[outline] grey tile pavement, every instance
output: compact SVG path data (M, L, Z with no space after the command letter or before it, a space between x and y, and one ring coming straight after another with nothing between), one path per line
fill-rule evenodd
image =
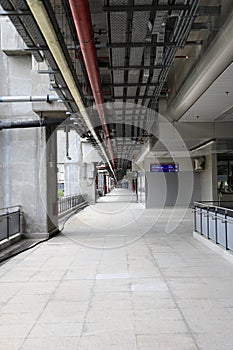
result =
M233 350L233 265L192 238L192 212L188 210L182 222L178 225L184 209L176 208L173 214L174 225L177 226L173 232L166 233L166 226L172 210L166 209L145 210L128 191L118 189L100 200L95 206L88 207L70 219L62 234L12 259L0 266L0 349L7 350L115 350L196 350Z

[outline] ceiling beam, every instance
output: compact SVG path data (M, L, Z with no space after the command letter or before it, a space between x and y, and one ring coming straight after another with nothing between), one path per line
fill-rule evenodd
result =
M107 43L105 46L108 48L118 48L143 47L163 47L167 46L172 47L176 47L177 45L177 43L173 42L150 42L147 41L143 42L123 42L111 43Z
M191 29L193 31L206 30L210 29L210 23L196 22L198 23L193 23Z
M218 15L221 13L221 7L220 5L218 6L199 6L197 9L196 15L201 16L205 16L209 15L213 16Z
M119 87L134 87L151 86L157 86L161 83L158 82L152 83L129 83L125 82L121 83L113 83L109 82L111 83L102 83L102 86L106 86Z
M178 11L187 10L187 11L191 10L192 5L180 5L176 4L178 5L132 5L134 6L126 5L104 6L103 5L103 10L107 12L118 12L145 11Z
M159 69L168 68L169 66L170 65L159 64L157 65L138 65L122 66L111 66L107 68L110 70L130 70L134 69L135 70L154 69Z
M127 12L138 11L136 12L143 11L181 11L183 10L190 11L192 7L192 5L182 5L177 4L177 5L173 4L175 5L136 5L132 6L128 5L105 6L104 5L103 10L107 12ZM216 15L220 14L221 8L220 4L219 6L199 6L197 10L197 15L199 16L212 15Z
M44 51L49 50L48 46L44 45L43 46L39 45L41 46L28 46L24 48L23 47L23 51Z
M31 12L29 11L24 11L20 10L14 11L16 10L8 11L0 10L0 16L20 16L31 15Z
M131 100L146 99L146 98L151 99L155 97L156 96L151 96L145 95L139 96L140 95L136 96L113 96L111 97L115 100L121 99L122 101L122 99Z
M144 41L146 42L122 42L112 43L108 43L104 46L107 48L122 48L141 47L172 47L176 48L175 47L179 48L181 46L174 42L168 42L170 41L164 42L150 42ZM202 45L204 41L200 40L195 40L197 41L187 41L186 40L185 45Z
M152 99L156 97L157 96L152 95L148 95L126 96L118 96L108 95L104 95L104 99L107 100L130 100L147 99ZM89 100L93 100L94 99L93 96L90 95L86 95L85 98Z

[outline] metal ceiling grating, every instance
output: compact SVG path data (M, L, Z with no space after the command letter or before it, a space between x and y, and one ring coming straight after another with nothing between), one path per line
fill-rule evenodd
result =
M137 108L125 109L117 114L115 110L111 116L115 123L121 123L115 127L117 135L125 135L126 127L122 124L127 121L132 127L131 132L134 138L141 135L143 130L138 131L137 126L148 129L154 122L154 117L146 114L138 105L142 104L157 109L158 100L167 77L169 69L173 62L177 49L184 44L191 25L195 17L195 12L199 0L102 0L98 1L98 9L105 3L105 8L115 5L114 9L109 8L106 16L107 20L106 36L98 34L95 39L99 49L98 54L101 67L102 82L105 83L105 99L112 99L111 93L120 101L128 101L133 105L137 102ZM74 24L71 23L71 28L67 29L72 20L69 15L65 6L69 6L69 0L49 0L43 3L53 5L53 10L61 32L66 30L65 48L69 45L76 48L79 44L72 36ZM84 78L84 68L80 65L79 48L70 50L67 62L73 64L74 71L78 76L78 80L82 82L82 86L86 86L86 105L91 102L91 96ZM23 16L27 22L27 29L22 26L21 17L14 17L23 35L23 31L29 46L35 46L37 42L46 46L37 36L39 32L34 32L35 28L30 18ZM115 146L118 155L120 150L127 155L141 148L136 142L130 143L129 139L124 138L116 139ZM66 87L62 77L58 72L50 77L56 80L56 90L61 98L73 99ZM45 49L44 54L51 67L57 68L49 52ZM92 0L93 18L97 17L97 23L100 24L99 16L100 14L95 6L96 2ZM25 6L25 0L13 1L2 0L2 2L14 4L18 7ZM178 46L174 47L156 46L156 42L163 44L166 40L168 44L173 42ZM73 111L77 111L77 106L71 101L67 101L65 105ZM171 17L175 18L173 25L166 27L166 22ZM110 47L114 44L127 44L123 47ZM87 131L85 125L81 126L81 120L78 128ZM106 55L110 58L110 68L108 71L108 62ZM157 64L161 64L160 69L152 67ZM142 45L139 47L132 47L138 43ZM30 36L37 37L35 42ZM60 91L58 85L65 88ZM127 86L127 84L135 84L135 86ZM127 68L134 65L134 69ZM122 86L115 86L115 84L122 84ZM117 6L122 6L120 10ZM35 55L40 53L35 51ZM149 70L146 66L151 66ZM63 17L65 7L65 15Z
M144 11L146 12L134 12L133 17L132 26L133 30L132 35L132 42L141 42L145 40L148 29L148 24L150 13L149 11Z
M114 13L110 15L111 27L111 39L113 43L117 43L117 42L121 43L122 42L126 42L126 37L127 19L127 15L123 13L119 12L120 13Z

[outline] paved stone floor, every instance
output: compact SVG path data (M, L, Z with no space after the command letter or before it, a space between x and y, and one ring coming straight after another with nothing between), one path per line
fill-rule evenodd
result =
M68 221L62 234L0 265L0 349L5 350L19 349L24 350L111 350L188 350L201 349L210 350L233 349L233 265L191 237L193 228L191 210L188 211L183 219L184 209L146 210L135 201L135 197L126 190L118 189L103 198L94 206L87 207ZM172 232L169 220L175 228Z

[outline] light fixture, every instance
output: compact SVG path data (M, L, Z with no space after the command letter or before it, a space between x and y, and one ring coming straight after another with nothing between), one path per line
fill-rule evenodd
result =
M201 144L190 149L190 153L191 152L197 151L204 148L214 143L215 141L216 143L216 139L211 139Z
M66 59L51 21L48 15L44 5L42 1L38 0L26 0L27 4L29 7L39 27L54 58L75 102L76 103L85 122L87 126L94 138L106 160L113 174L114 172L112 166L104 148L99 140L97 135L94 129L81 97L81 96L77 87L71 71L67 63Z

